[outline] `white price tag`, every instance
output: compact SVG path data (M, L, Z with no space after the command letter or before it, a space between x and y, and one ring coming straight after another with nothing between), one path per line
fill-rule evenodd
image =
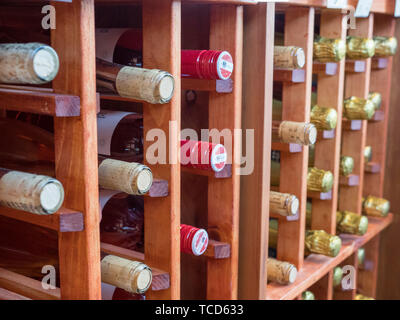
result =
M396 17L400 17L400 0L396 0L395 10L394 15Z
M347 7L347 0L327 0L327 8L332 9L342 9Z
M355 13L355 17L358 18L366 18L369 16L372 5L373 0L359 0L357 6Z

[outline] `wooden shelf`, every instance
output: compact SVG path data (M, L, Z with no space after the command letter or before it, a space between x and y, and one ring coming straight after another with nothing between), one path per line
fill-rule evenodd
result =
M84 230L84 220L83 215L81 212L70 210L66 208L62 208L55 213L50 215L40 215L27 212L4 207L0 207L0 215L4 216L21 221L27 222L33 224L61 232L78 232Z

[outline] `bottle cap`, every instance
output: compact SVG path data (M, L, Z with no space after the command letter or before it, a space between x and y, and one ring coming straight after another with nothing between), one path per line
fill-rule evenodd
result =
M308 169L307 182L307 188L309 191L324 192L328 192L332 189L333 183L333 174L329 171L322 170L315 167L313 167Z
M288 213L290 213L290 215L296 215L298 211L299 207L299 202L298 198L294 195L290 195L287 199L287 203Z
M341 283L343 276L343 271L341 267L335 267L333 271L333 286L335 287L341 284Z
M43 209L47 212L52 213L57 211L61 206L63 202L64 198L64 190L62 185L57 179L49 178L46 184L42 188L40 195L40 202Z
M346 156L341 156L340 163L340 175L344 176L348 176L349 175L353 172L354 166L354 160L352 157Z
M394 37L374 37L375 47L376 45L375 56L378 57L383 57L392 56L396 53L398 45L397 39Z
M370 100L357 97L353 96L344 101L344 115L347 119L352 120L368 120L372 118L375 112L375 104Z
M384 217L388 215L390 208L390 203L388 200L381 198L376 197L369 195L363 202L363 211L366 215L378 217Z
M208 245L208 234L206 230L202 229L198 229L195 233L193 237L191 245L192 253L196 256L202 255L206 250Z
M319 37L314 43L314 52L313 50L314 60L322 63L331 62L336 62L340 61L345 57L346 53L346 44L344 40L340 39L331 39L323 37Z
M302 294L302 300L315 300L315 295L310 291L304 291Z
M222 80L226 80L230 78L232 74L233 70L233 59L230 53L226 51L222 51L219 55L217 59L217 71L218 77Z
M52 47L45 45L39 45L33 54L32 65L34 71L38 78L44 82L48 82L53 80L57 74L59 69L59 60L58 56L56 52Z
M380 93L376 92L370 92L368 96L368 100L370 100L374 103L375 109L376 110L380 109L382 102L382 95Z
M210 163L212 168L215 172L219 172L225 167L227 160L227 152L224 146L220 144L218 144L213 146L210 158Z
M364 157L365 163L367 163L371 161L372 159L372 147L370 146L366 146L364 150Z
M332 257L336 257L341 249L341 244L342 244L341 240L338 236L329 234L323 230L307 230L306 232L305 245L307 250L312 253L321 254Z
M310 118L311 118L311 122L315 125L318 130L332 130L336 128L337 122L337 112L335 109L331 108L326 108L320 107L316 105L312 108Z
M371 39L351 36L347 36L347 58L356 60L357 59L366 59L372 57L375 53L375 42Z
M366 233L368 226L368 218L364 216L352 212L346 211L337 212L337 226L338 232L350 234L360 235L364 235Z
M288 143L295 143L305 145L311 145L315 143L317 138L317 130L313 123L308 123L288 121L282 121L279 127L279 136L282 141Z
M164 103L170 101L173 95L174 91L174 79L170 73L165 72L161 78L158 85L156 89L155 95L160 97L160 101Z
M267 267L268 271L267 274L268 280L282 284L287 285L295 282L297 275L297 268L292 264L284 261L280 261L273 258L268 258L267 263Z

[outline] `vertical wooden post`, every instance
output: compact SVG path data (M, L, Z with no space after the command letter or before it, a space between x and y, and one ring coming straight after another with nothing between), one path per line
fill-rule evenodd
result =
M357 131L348 131L344 130L342 133L342 155L349 156L354 159L354 168L353 173L359 176L359 186L341 186L339 192L339 210L347 210L361 214L363 181L364 181L364 150L366 143L367 121L363 119L361 130ZM345 98L352 96L367 98L369 91L371 68L371 59L366 59L366 70L362 73L346 73ZM350 35L368 38L372 38L373 32L374 14L371 13L369 18L361 18L356 20L356 29L350 29L349 32Z
M169 272L171 284L169 290L151 291L147 294L150 299L180 299L180 164L176 161L179 150L180 120L180 63L181 33L181 1L169 0L148 0L143 2L143 66L150 69L155 68L170 72L175 80L175 91L173 99L167 104L159 105L152 105L147 103L143 104L145 163L152 169L154 176L169 181L169 196L161 198L155 198L145 197L144 207L145 213L145 261L150 265ZM154 141L146 141L146 137L151 129L160 129L165 133L167 155L165 164L151 164L154 155L145 152ZM170 127L170 123L176 128Z
M275 12L275 3L245 7L244 14L243 93L243 109L242 126L243 130L254 129L254 156L254 169L252 173L241 177L240 221L239 272L239 299L265 299L267 278L266 262L268 255L268 232L270 173L271 129L273 74L270 68L273 64L274 28ZM244 149L248 153L247 145Z
M81 211L84 215L84 231L71 233L59 233L60 286L62 299L101 299L99 217L97 155L96 98L95 75L94 20L94 5L93 0L83 0L70 3L51 2L56 10L57 25L51 34L52 46L57 52L61 61L59 73L53 82L54 92L71 94L79 96L81 103L81 117L59 118L54 118L55 134L55 144L56 176L63 184L65 191L65 198L64 205L69 208Z
M342 284L335 288L334 293L334 300L354 300L355 296L356 296L357 290L356 285L357 287L358 274L357 270L358 268L357 251L355 251L352 255L345 260L340 266L343 268L345 266L350 266L354 267L355 272L351 274L351 270L350 272L343 275L344 277L349 276L354 276L355 278L353 282L356 286L352 289L346 289L348 290L343 289Z
M317 300L332 300L333 294L333 271L330 271L317 282L312 286L311 286L309 290L314 293L316 301Z
M388 64L386 69L377 69L371 70L371 75L370 92L379 92L382 96L382 102L381 109L384 113L384 117L383 121L373 122L368 122L367 139L367 145L372 146L373 154L373 162L376 162L380 164L380 172L376 173L366 173L364 177L364 187L363 194L381 197L383 196L383 186L385 170L387 135L390 101L392 64L393 58L388 56ZM395 18L384 15L380 15L376 14L374 24L374 36L393 36L395 27Z
M372 239L364 246L365 250L365 259L363 268L358 270L357 281L358 291L362 294L371 297L376 298L377 285L378 275L379 251L380 236L379 234Z
M332 76L321 74L318 75L318 84L317 91L318 97L317 104L322 107L326 107L336 109L338 116L337 126L335 130L335 137L332 139L321 139L317 141L315 148L315 166L320 169L329 170L334 174L334 183L332 189L332 200L322 200L312 199L312 229L317 230L322 229L331 234L336 234L336 218L338 191L340 152L342 113L343 105L344 83L345 59L338 63L337 73ZM343 23L345 17L341 12L327 11L322 11L321 15L320 30L320 35L329 38L339 38L346 42L346 29Z
M306 56L305 73L305 82L296 84L286 83L283 85L282 108L282 119L287 120L303 122L309 122L310 118L311 89L312 79L313 55L314 21L315 8L289 7L286 12L285 19L285 45L298 46L303 48ZM291 154L287 153L281 153L280 179L280 192L290 193L296 195L300 201L299 218L297 221L289 221L282 219L279 224L277 252L277 256L279 260L291 262L299 269L302 267L304 259L304 247L305 225L306 208L307 186L306 180L308 167L308 147L303 147L303 152Z
M217 179L210 177L208 183L208 226L212 236L231 245L231 256L227 259L208 259L207 266L207 299L237 299L238 256L239 216L239 200L240 184L239 165L232 161L232 177L228 179ZM228 129L232 135L232 140L231 157L240 149L240 139L233 132L241 127L242 61L243 37L243 7L234 5L211 5L210 20L210 50L226 50L231 53L234 63L234 68L232 77L233 83L233 91L229 94L222 94L210 91L209 102L209 128L219 130Z

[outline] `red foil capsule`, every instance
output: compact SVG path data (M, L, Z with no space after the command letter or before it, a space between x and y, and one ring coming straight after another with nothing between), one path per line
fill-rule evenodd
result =
M233 70L233 59L229 52L225 51L207 50L181 50L181 73L182 77L214 80L215 79L227 80L231 77Z
M180 228L181 244L181 252L192 254L196 256L202 255L206 251L208 244L208 234L206 230L197 228L189 225L181 224Z
M202 170L205 170L219 172L225 167L227 159L227 154L226 150L224 146L220 144L215 144L208 142L203 141L187 140L181 140L181 164L184 166Z

